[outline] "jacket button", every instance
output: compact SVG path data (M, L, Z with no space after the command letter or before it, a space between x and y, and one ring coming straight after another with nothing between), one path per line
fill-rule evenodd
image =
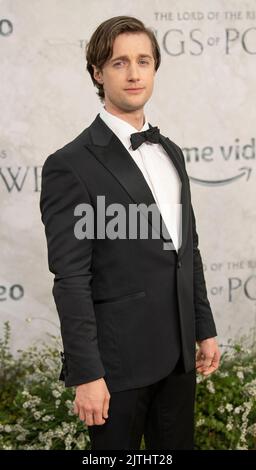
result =
M181 261L178 261L177 266L179 268L181 268L182 264Z

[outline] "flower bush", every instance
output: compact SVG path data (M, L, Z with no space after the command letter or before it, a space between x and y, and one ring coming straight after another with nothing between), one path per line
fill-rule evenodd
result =
M220 368L213 374L206 378L201 375L197 375L196 423L196 449L241 450L256 449L256 353L255 346L249 349L243 346L243 340L240 340L240 344L228 345L228 347L222 355Z
M90 442L86 425L73 413L74 388L65 388L64 384L58 381L60 368L59 347L45 344L41 347L33 346L24 351L18 351L18 355L14 356L10 351L9 345L10 335L10 325L6 321L4 331L4 336L0 341L0 449L9 450L23 449L30 450L70 449L90 450ZM220 369L208 377L198 376L196 407L196 449L256 449L256 355L255 350L245 351L241 345L229 345L228 349L224 352ZM140 449L144 448L144 440ZM60 338L54 338L57 343Z
M10 450L19 449L31 450L68 449L87 449L89 442L89 438L84 424L72 413L74 394L74 389L65 387L58 380L60 365L60 357L58 349L45 344L40 348L33 346L24 351L19 351L19 355L14 358L9 349L10 329L8 321L5 325L5 336L0 342L0 449Z

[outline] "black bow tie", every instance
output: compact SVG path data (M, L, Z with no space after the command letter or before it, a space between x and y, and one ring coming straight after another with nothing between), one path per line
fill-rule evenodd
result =
M143 142L148 141L152 143L158 143L160 138L160 132L159 128L157 126L153 127L152 127L145 131L138 132L131 134L130 139L133 151L134 150L136 150Z

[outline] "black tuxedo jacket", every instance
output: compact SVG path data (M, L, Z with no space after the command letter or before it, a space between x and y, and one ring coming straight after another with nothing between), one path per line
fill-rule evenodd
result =
M54 275L53 294L59 316L64 349L61 377L67 386L75 386L104 376L111 392L147 385L161 379L169 373L172 350L172 339L169 323L174 297L178 298L178 313L180 326L182 355L186 372L195 368L195 347L196 341L217 335L207 294L190 191L189 180L182 151L174 142L161 135L160 141L176 168L182 184L181 196L182 212L182 245L177 252L163 249L164 236L157 225L153 228L160 233L158 238L138 239L121 238L113 239L77 239L74 234L74 228L77 218L74 214L75 207L82 203L90 204L97 213L97 195L105 196L106 207L113 203L120 203L126 208L131 204L155 204L154 199L148 184L127 150L98 114L93 123L72 141L48 157L43 165L40 207L47 240L49 269ZM176 293L170 276L176 276ZM149 219L149 226L155 223Z

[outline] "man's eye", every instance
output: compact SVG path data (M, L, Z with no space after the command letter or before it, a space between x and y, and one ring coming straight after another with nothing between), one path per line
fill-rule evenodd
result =
M118 67L123 65L124 63L124 61L120 61L118 62L117 62L113 64L115 66L113 67ZM149 61L143 59L142 58L139 62L144 65L145 64L149 64Z

